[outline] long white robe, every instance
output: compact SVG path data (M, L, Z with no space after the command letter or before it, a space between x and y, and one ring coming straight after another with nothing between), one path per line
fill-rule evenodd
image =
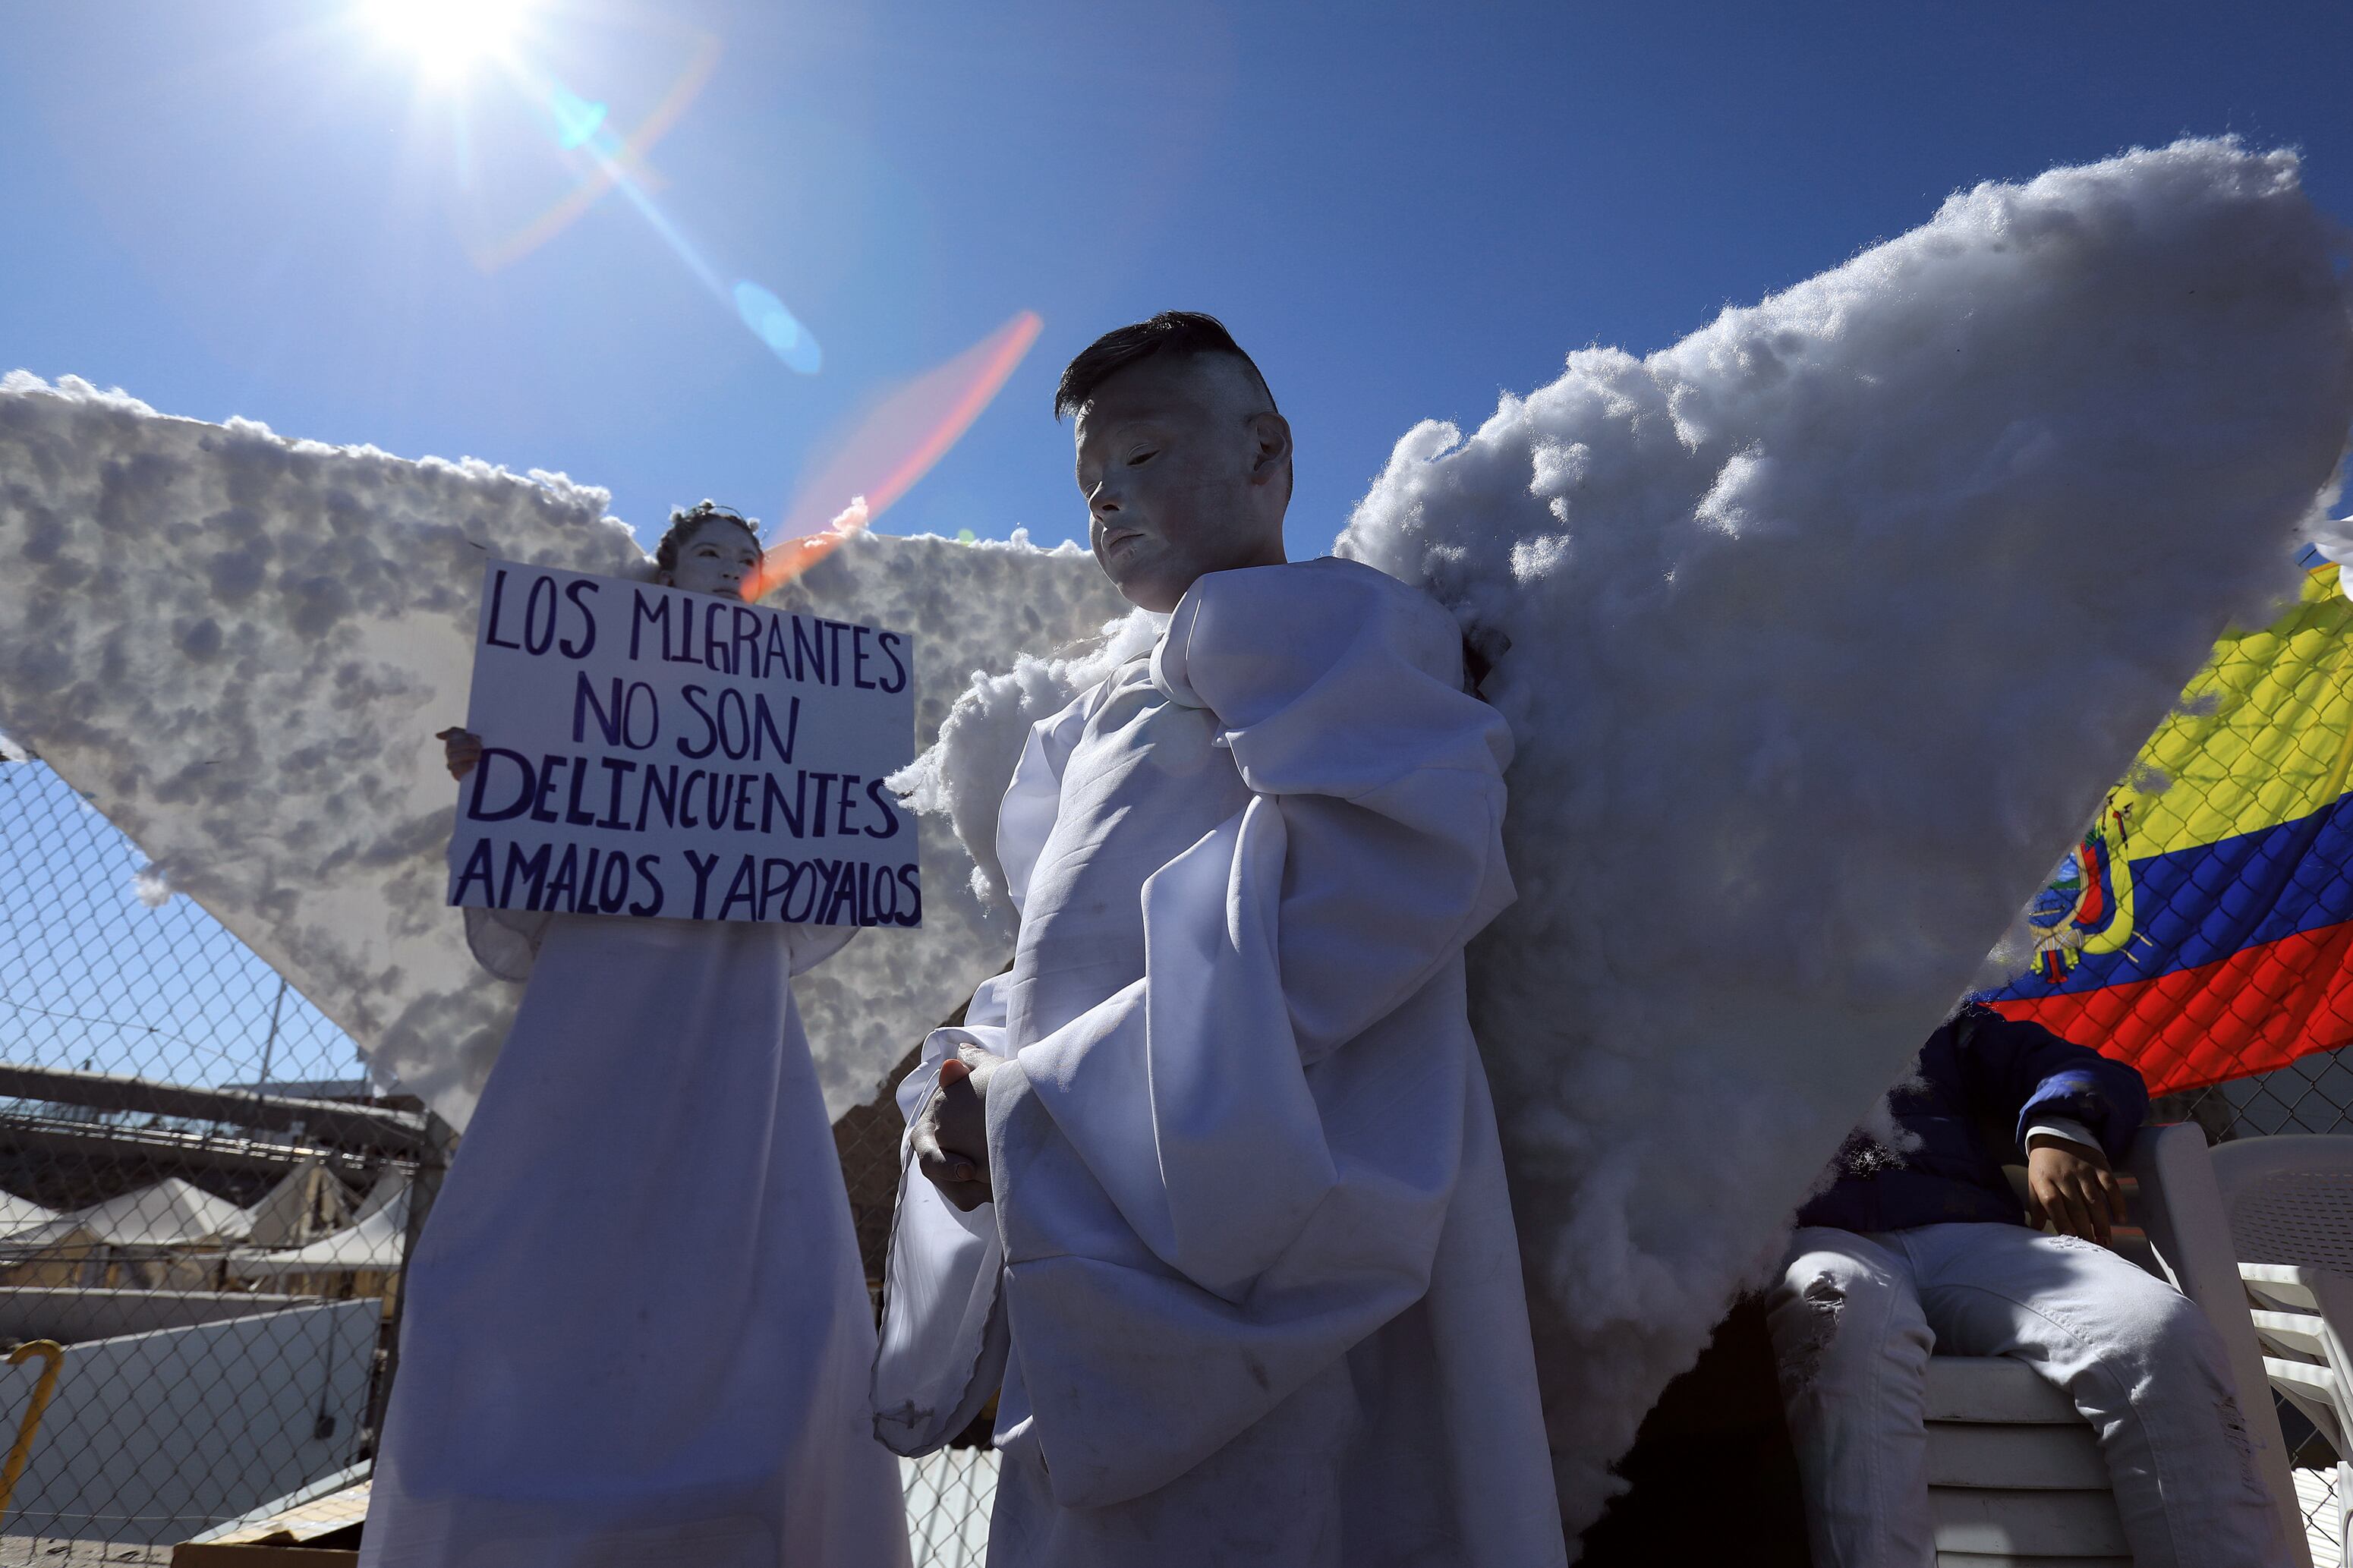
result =
M875 1335L838 1159L789 978L841 946L848 929L560 916L526 933L476 918L477 952L497 972L538 948L515 1024L427 1224L406 1279L400 1363L375 1475L361 1562L374 1568L903 1568L909 1558L897 1460L874 1440L864 1396Z
M972 1418L1003 1380L996 1435L1003 1458L989 1561L1008 1565L1546 1568L1565 1559L1493 1109L1465 1016L1463 945L1514 896L1499 843L1510 735L1495 713L1462 691L1460 634L1428 598L1360 564L1323 561L1204 576L1179 605L1157 647L1037 727L1005 800L997 846L1022 918L1013 969L980 988L963 1029L936 1032L900 1098L912 1114L962 1037L1009 1056L987 1100L994 1204L960 1215L910 1166L903 1172L875 1384L878 1432L903 1454L934 1448Z

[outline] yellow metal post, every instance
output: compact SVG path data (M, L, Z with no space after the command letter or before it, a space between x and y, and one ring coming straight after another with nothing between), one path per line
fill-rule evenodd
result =
M18 1345L6 1358L6 1365L19 1365L34 1356L42 1357L47 1363L37 1378L31 1399L4 1467L0 1467L0 1521L5 1521L15 1489L28 1460L37 1428L61 1371L63 1348L55 1341L37 1340Z

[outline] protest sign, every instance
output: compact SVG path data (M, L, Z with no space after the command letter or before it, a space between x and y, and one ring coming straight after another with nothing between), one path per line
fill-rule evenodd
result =
M452 905L624 916L913 927L921 921L916 825L881 781L913 755L913 651L906 633L779 612L714 595L495 561L486 568L467 726L483 741L482 760L462 782L448 858Z

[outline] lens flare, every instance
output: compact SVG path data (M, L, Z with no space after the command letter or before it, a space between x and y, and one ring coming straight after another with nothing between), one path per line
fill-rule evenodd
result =
M783 540L766 550L761 562L744 582L744 595L748 601L756 602L771 592L791 583L867 527L871 519L864 497L856 498L821 531Z
M755 600L797 578L853 537L916 482L950 448L994 397L1037 338L1043 322L1035 311L1023 311L976 345L884 396L837 447L837 455L801 492L746 587L746 597ZM820 526L818 521L847 493L848 504ZM958 538L970 542L971 531L963 530Z
M649 151L680 120L714 72L723 50L715 35L698 34L692 56L655 108L625 136L615 136L601 114L575 143L564 141L562 115L554 108L560 88L548 83L532 89L557 119L559 143L573 151L585 151L601 137L607 143L604 159L589 158L573 187L543 210L512 230L492 240L469 244L469 257L482 272L494 273L539 247L584 214L624 176L633 181L641 193L659 191L663 182L645 159Z
M680 259L698 283L723 303L732 303L741 321L790 368L802 374L815 374L822 366L822 353L815 338L772 291L746 279L728 287L700 249L618 162L624 147L604 126L605 105L590 102L552 78L536 78L518 67L517 73L533 100L547 110L558 140L566 150L584 153L606 176L606 188L618 191Z
M855 497L861 500L870 521L898 500L955 443L994 397L1034 342L1043 323L1036 311L1024 310L969 349L884 395L841 441L828 444L834 455L800 489L777 531L784 540L828 529L827 520Z
M567 151L580 149L592 140L602 127L607 113L607 106L601 102L589 102L558 85L553 91L548 107L554 120L559 146Z
M771 291L747 279L735 282L732 292L741 319L788 367L802 374L816 374L822 365L821 347L784 304Z

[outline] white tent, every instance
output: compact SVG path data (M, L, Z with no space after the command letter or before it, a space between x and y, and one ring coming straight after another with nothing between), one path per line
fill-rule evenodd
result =
M230 1278L245 1280L275 1279L296 1276L396 1270L400 1266L408 1226L411 1190L407 1178L387 1173L363 1205L360 1217L349 1227L300 1247L274 1250L241 1249L230 1255L227 1267Z
M396 1169L388 1168L383 1171L351 1218L353 1224L366 1221L393 1203L404 1199L408 1188L409 1177Z
M314 1158L304 1159L251 1208L248 1240L253 1247L268 1248L299 1247L341 1228L351 1220L349 1204L342 1184Z
M0 1239L11 1238L18 1233L52 1222L60 1217L58 1212L12 1194L0 1190Z
M252 1216L246 1209L174 1177L61 1215L5 1237L7 1249L46 1248L78 1240L114 1247L164 1247L244 1240L251 1231Z

